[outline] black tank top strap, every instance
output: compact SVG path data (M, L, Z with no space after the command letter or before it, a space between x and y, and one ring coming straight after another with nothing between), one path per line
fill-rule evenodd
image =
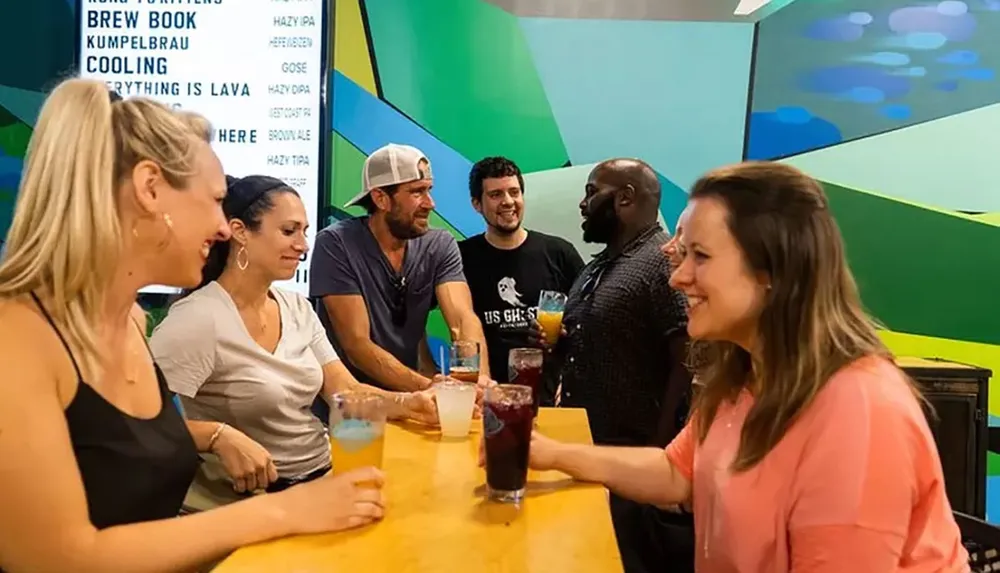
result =
M83 381L82 373L69 345L67 341L55 323L51 316L35 293L31 292L31 296L46 320L50 325L60 340L71 361L79 382Z
M136 327L140 334L150 356L153 357L152 351L147 339L146 332L142 327L142 325L136 320L134 316L130 316L133 323Z
M139 418L126 414L83 381L80 369L68 343L37 296L32 292L32 297L68 352L80 379L78 388L70 403L64 409L70 439L83 483L91 523L99 529L126 524L173 518L177 516L200 463L197 449L178 409L173 407L162 371L153 363L162 399L161 411L153 418ZM145 342L145 336L138 321L134 321Z

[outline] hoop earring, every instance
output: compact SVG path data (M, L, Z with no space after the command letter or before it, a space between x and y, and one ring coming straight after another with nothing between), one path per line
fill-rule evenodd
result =
M165 213L161 217L166 228L163 241L158 242L162 248L169 240L173 225L172 219L169 214ZM135 239L139 239L140 235L137 225L133 224L131 229L131 233Z
M236 255L236 262L238 267L241 271L245 271L248 267L249 263L249 257L246 248L242 245ZM244 259L242 261L239 257L243 255Z
M169 214L163 213L161 217L165 227L163 238L158 244L158 248L163 249L170 243L172 233L173 225L172 219Z

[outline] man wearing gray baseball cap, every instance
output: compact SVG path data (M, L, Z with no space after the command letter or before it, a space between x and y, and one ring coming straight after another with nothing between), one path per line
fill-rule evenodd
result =
M481 343L480 378L483 383L489 382L488 360L482 326L473 309L472 298L463 273L461 256L455 239L445 230L429 229L429 217L436 204L431 197L433 181L429 159L416 147L391 143L373 152L363 164L363 190L344 206L364 206L367 215L337 222L317 233L310 269L310 296L323 302L318 310L322 322L338 354L357 379L391 390L411 391L429 388L434 372L424 338L429 310L438 304L454 336Z

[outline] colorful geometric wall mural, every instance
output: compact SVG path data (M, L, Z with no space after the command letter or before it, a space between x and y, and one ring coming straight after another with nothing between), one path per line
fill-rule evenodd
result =
M652 163L663 183L662 219L671 227L686 200L686 190L703 171L745 158L780 160L802 168L825 183L868 309L885 325L884 338L898 354L938 357L1000 370L1000 195L993 170L995 150L1000 148L1000 0L776 0L747 18L731 15L739 0L690 0L634 2L590 1L568 11L544 0L336 0L330 82L332 106L330 218L343 218L358 211L341 207L360 187L364 154L390 141L422 147L434 163L437 210L431 224L462 238L481 232L484 224L469 204L466 181L470 164L486 155L507 154L525 169L528 227L566 237L584 254L595 252L579 235L578 203L591 165L612 156L638 156ZM73 13L67 0L35 0L4 7L0 53L33 53L33 57L0 60L0 233L5 233L27 139L44 91L73 65ZM1000 522L1000 468L1000 456L990 453L989 516ZM434 355L449 335L438 314L429 323ZM1000 426L1000 389L995 386L990 399L991 426Z
M526 169L527 226L568 238L584 253L594 250L580 241L577 206L591 165L611 156L639 156L654 165L664 185L662 215L671 224L685 203L686 189L707 169L746 158L784 160L806 170L825 183L868 309L886 326L884 337L896 353L952 359L1000 371L1000 300L993 294L1000 285L1000 193L993 187L988 158L999 143L1000 107L1000 82L993 77L1000 64L1000 0L909 2L902 0L806 0L779 2L751 18L732 17L733 0L650 4L642 19L614 12L627 3L591 2L564 15L556 3L509 0L337 0L333 88L334 149L332 206L335 210L357 191L364 153L390 140L422 147L435 163L439 224L461 238L482 231L482 222L467 202L467 166L485 155L505 154ZM1000 485L991 487L990 515L1000 519ZM438 345L448 336L439 318L428 329ZM990 412L1000 415L1000 392L992 392Z

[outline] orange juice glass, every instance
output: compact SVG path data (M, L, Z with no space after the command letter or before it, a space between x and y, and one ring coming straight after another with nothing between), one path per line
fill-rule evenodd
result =
M561 333L563 314L567 298L565 294L555 291L542 290L540 294L538 309L536 318L543 331L547 344L551 346L557 342Z

